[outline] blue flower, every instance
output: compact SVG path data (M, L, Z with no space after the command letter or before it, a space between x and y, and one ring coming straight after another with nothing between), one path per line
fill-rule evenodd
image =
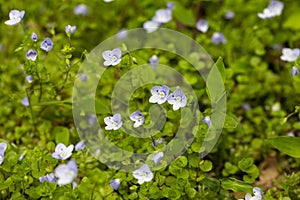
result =
M212 122L209 116L205 116L202 120L202 122L206 124L210 127L212 126Z
M74 180L72 183L72 189L74 189L78 187L78 185Z
M78 4L74 9L74 14L77 15L81 15L85 16L87 15L89 10L87 6L84 4Z
M76 162L74 160L70 160L67 164L62 164L56 167L55 170L55 176L58 178L57 183L60 186L68 184L74 182L72 181L76 178L77 174L78 171Z
M29 49L26 53L26 59L30 60L35 61L38 55L36 51L33 49Z
M258 17L264 19L273 18L273 17L281 15L282 11L284 7L284 4L281 2L276 0L272 0L269 5L268 7L263 10L263 13L258 13Z
M292 76L294 76L300 73L298 67L294 66L293 65L291 72Z
M132 176L133 174L134 178L138 179L138 182L140 185L144 183L145 182L150 182L153 178L153 174L150 170L149 166L146 164L143 165L138 169L134 171L133 170Z
M80 141L75 145L75 151L83 150L85 147L85 146L84 142Z
M26 107L28 107L30 105L28 97L24 97L21 102L22 105Z
M235 17L235 13L232 11L227 11L225 14L225 19L230 20L234 18Z
M91 125L95 125L97 122L97 116L93 114L92 114L88 116L88 123Z
M56 182L57 181L55 176L54 173L51 173L44 176L40 177L39 178L40 183L43 183L43 181L52 182Z
M87 80L87 75L86 74L82 74L81 73L80 78L82 82L86 82Z
M223 34L224 33L218 32L215 33L214 32L211 38L213 42L213 43L218 44L222 43L225 44L227 42Z
M204 33L207 32L207 31L209 27L209 25L207 21L203 19L199 20L196 24L196 26L197 30L198 30Z
M127 29L124 28L122 29L118 32L116 36L119 40L123 40L127 37L128 33Z
M5 142L1 142L0 145L0 165L3 163L4 159L4 154L7 148L7 144Z
M187 103L187 99L183 92L180 88L177 88L175 91L168 96L167 100L169 104L173 105L173 110L177 110L181 107L185 107Z
M169 92L169 87L165 85L161 86L156 86L152 87L151 92L152 95L149 100L150 103L155 103L162 104L167 101L168 96Z
M52 153L52 157L58 159L64 160L68 158L72 155L72 150L73 152L74 146L72 144L67 147L64 144L60 143L56 145L55 152Z
M23 18L25 14L25 11L13 10L11 10L9 14L9 17L10 19L6 21L5 22L6 25L12 25L12 26L16 25L21 22L21 21Z
M163 152L160 152L156 154L152 157L152 159L156 165L157 164L160 162L164 155Z
M47 37L44 41L41 42L40 47L41 49L47 52L50 52L51 51L53 47L53 43L51 39Z
M118 130L122 125L123 124L121 120L121 116L120 114L116 114L111 117L106 117L105 116L104 121L107 126L106 125L105 130Z
M110 186L113 190L117 190L119 188L120 184L120 179L114 179L110 181Z
M152 21L154 21L160 23L165 23L169 22L172 18L172 11L169 9L161 9L157 10L155 15L152 19Z
M254 186L253 191L254 196L250 195L252 194L247 193L245 196L245 200L262 200L263 198L263 193L260 188L256 187L255 188Z
M19 161L22 161L24 159L25 155L25 153L21 154L19 157Z
M134 112L130 115L130 119L135 122L134 124L134 128L136 128L140 126L144 123L144 115L138 110Z
M159 28L161 24L159 22L155 21L150 20L152 21L147 21L143 24L143 28L145 29L147 33L150 33L155 31Z
M120 63L121 61L122 52L121 51L119 48L116 48L112 50L107 50L102 53L102 55L105 61L104 64L104 66L110 66L110 65L114 66Z
M27 75L29 76L25 76L27 77L25 78L28 83L32 83L33 81L33 77L31 75Z
M65 31L67 35L73 34L72 35L74 34L76 30L76 26L67 25L65 28Z
M159 61L158 57L156 55L152 55L149 60L149 62L152 67L152 68L156 69L158 67Z
M283 61L292 62L296 61L300 54L300 49L297 48L293 49L287 48L283 48L282 50L282 54L280 58Z
M171 10L175 8L175 4L172 2L167 2L166 6L168 10L169 9Z
M38 37L38 36L34 31L31 35L31 39L35 42L37 41Z
M157 139L159 140L154 140L151 145L154 147L154 146L158 146L160 144L165 144L164 140L161 138Z

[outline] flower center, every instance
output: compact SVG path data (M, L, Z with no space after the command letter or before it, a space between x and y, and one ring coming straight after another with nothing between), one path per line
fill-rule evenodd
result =
M117 59L117 57L116 56L112 56L111 60L112 58L112 61L116 61Z
M176 96L176 101L179 102L181 101L181 97L179 95L177 98Z
M117 126L117 122L113 122L113 125L116 126Z
M63 151L60 155L61 157L65 157L66 155Z
M74 172L72 171L71 170L68 174L69 177L73 177L74 176Z
M160 92L159 94L160 98L164 98L165 96L164 92Z

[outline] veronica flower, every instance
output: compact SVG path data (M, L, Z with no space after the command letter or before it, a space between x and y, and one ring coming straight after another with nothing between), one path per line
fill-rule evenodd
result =
M55 173L51 173L44 176L40 177L39 178L40 183L43 183L43 181L52 182L56 182L56 178L54 174Z
M40 47L41 49L47 52L50 52L51 51L53 47L53 43L51 39L47 37L44 41L41 42Z
M168 96L167 100L169 104L173 105L173 110L177 110L181 107L185 107L187 103L187 99L185 95L181 89L179 88L178 87L175 91Z
M72 189L74 189L78 187L78 185L74 180L72 183Z
M114 179L110 181L110 186L113 190L117 190L119 188L120 184L120 179Z
M27 77L25 78L28 83L32 83L33 81L33 77L31 75L27 75L29 76L25 76Z
M34 31L31 35L31 39L35 42L37 41L38 37L38 36Z
M154 146L158 146L160 144L165 144L164 140L161 138L157 139L159 140L154 140L151 145L154 147Z
M300 73L298 67L294 66L293 65L291 72L292 76L294 76Z
M263 193L260 188L256 187L254 187L253 190L254 196L250 195L252 194L247 193L245 196L245 200L262 200L263 198Z
M152 157L152 159L156 165L157 164L160 162L164 155L163 152L160 152L156 154Z
M296 61L300 54L300 49L297 48L293 49L287 48L283 48L282 50L282 54L280 58L281 60L285 61L292 62Z
M97 119L96 115L92 114L88 116L88 123L91 125L95 125L97 123Z
M175 4L172 2L168 2L166 5L167 9L170 9L171 10L175 8Z
M38 56L36 51L33 49L29 49L26 53L26 59L30 60L35 61L37 57Z
M227 11L225 15L225 19L230 20L234 18L235 17L235 13L232 11Z
M85 146L84 142L80 141L75 145L75 151L83 150L85 147Z
M144 115L138 110L134 112L130 115L130 119L135 122L134 124L134 128L136 128L140 126L144 123Z
M89 10L87 6L84 4L78 4L74 9L74 14L77 15L81 15L85 16L87 15Z
M4 154L7 148L7 144L5 142L1 142L0 145L0 165L3 163L4 159Z
M11 10L9 14L9 17L10 19L6 21L5 22L6 25L12 25L12 26L16 25L21 22L21 21L23 18L25 14L25 11L21 10L23 11L15 10Z
M206 124L210 127L212 126L212 122L209 116L205 116L202 120L202 122Z
M167 101L168 96L169 92L169 87L165 85L161 86L156 86L152 87L151 92L152 95L149 100L150 103L155 103L162 104Z
M281 15L282 11L284 7L284 4L281 2L276 0L272 0L269 5L268 7L263 10L263 13L258 13L258 17L264 19L273 18L273 17Z
M28 107L30 105L28 97L24 97L21 102L22 105L26 107Z
M159 61L158 57L156 55L152 55L149 60L149 62L152 67L152 68L156 69L158 67Z
M124 28L122 29L118 32L116 36L118 38L116 39L123 40L127 37L128 33L127 29Z
M76 30L76 26L67 25L65 28L65 31L67 35L71 35L72 34L73 35L74 34Z
M58 159L65 160L71 156L72 154L72 150L73 152L74 146L72 144L67 147L64 144L60 143L56 145L55 152L52 153L52 157Z
M107 117L104 118L104 121L107 126L106 125L105 130L118 130L122 125L123 124L121 120L121 115L119 114L114 114L113 116Z
M204 33L207 32L207 31L209 27L209 25L207 21L202 19L200 20L196 23L196 28L200 31Z
M74 160L70 160L67 164L62 164L55 168L55 176L58 178L57 183L60 186L68 184L74 182L72 181L76 178L77 174L78 171L76 162Z
M161 9L157 10L155 15L152 19L152 21L155 21L159 23L165 23L169 22L172 18L172 11L169 9Z
M215 33L214 32L211 38L213 42L213 43L218 44L222 43L225 44L227 42L223 34L224 33L218 32Z
M110 66L110 65L114 66L120 63L121 61L122 52L121 51L119 48L116 48L112 50L107 50L102 53L102 55L105 61L104 64L104 66Z
M145 182L150 182L153 178L153 174L150 170L149 166L146 164L143 165L138 169L132 172L134 173L132 174L134 177L134 178L138 179L138 182L140 185L144 183Z
M154 32L155 31L159 28L161 24L159 22L155 21L146 21L143 25L143 27L146 31L148 33Z

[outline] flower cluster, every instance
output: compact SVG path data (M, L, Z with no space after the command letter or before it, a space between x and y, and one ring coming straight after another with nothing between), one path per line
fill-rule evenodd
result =
M177 110L181 107L185 107L187 103L187 99L185 95L181 89L179 88L176 89L173 93L169 94L169 87L165 85L161 86L155 86L151 89L151 93L152 95L149 100L150 103L155 103L162 104L166 102L166 100L169 104L173 105L173 110Z
M55 168L54 173L46 174L46 175L39 178L40 184L44 181L51 182L55 182L60 186L68 184L73 182L74 187L74 184L76 188L77 183L72 181L76 178L78 170L77 164L74 160L70 160L67 164L61 164L59 165ZM52 153L52 157L57 159L64 160L65 160L71 157L74 146L72 144L67 147L64 144L60 143L56 145L55 152ZM79 141L75 146L75 151L83 150L85 146L83 142Z
M160 9L156 11L155 15L150 21L146 21L143 25L143 28L149 33L156 31L160 26L171 21L172 17L172 9L174 8L174 4L171 2L169 2L166 9Z

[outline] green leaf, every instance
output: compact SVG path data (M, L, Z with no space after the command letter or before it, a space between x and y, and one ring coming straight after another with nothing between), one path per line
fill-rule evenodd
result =
M7 188L13 184L13 182L10 176L7 180L0 184L0 190L3 190Z
M296 30L300 30L300 20L299 22L300 16L300 12L296 11L298 12L290 13L292 14L288 15L284 23L283 24L283 28L289 28L296 31Z
M183 24L189 26L194 26L195 24L195 18L193 12L194 11L185 8L181 5L180 4L176 4L175 9L173 11L173 15L175 19L179 21Z
M223 60L223 58L221 57L219 57L216 63L215 64L215 65L218 69L220 73L223 80L224 83L226 79L225 74L226 76L225 66Z
M300 158L300 138L287 136L278 136L280 137L276 137L265 140L281 152L288 155L296 158Z
M69 130L67 128L59 126L56 126L53 131L53 133L55 136L55 138L56 144L61 143L65 144L66 145L70 144L69 143Z
M254 187L250 185L236 179L232 178L223 178L225 179L221 179L221 187L226 190L231 190L235 192L246 192L251 193L253 188Z
M208 172L212 170L213 166L212 162L208 160L205 160L200 162L200 167L201 171L206 172Z
M212 104L218 103L218 101L220 101L226 93L224 83L225 75L225 71L224 64L221 63L223 63L222 58L219 58L216 63L211 69L208 75L206 82L206 89L207 93L210 98L212 102Z
M230 113L227 113L225 118L224 127L222 128L233 128L233 129L237 127L239 123L237 117L234 115Z

